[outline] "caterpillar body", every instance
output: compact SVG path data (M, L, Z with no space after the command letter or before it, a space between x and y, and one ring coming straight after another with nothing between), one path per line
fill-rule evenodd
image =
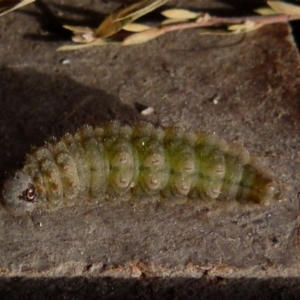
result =
M117 122L111 122L101 127L84 126L74 135L66 134L58 141L46 143L44 147L36 149L28 156L22 170L18 171L13 178L7 180L4 184L2 201L5 207L14 213L21 214L37 209L42 210L54 210L62 206L80 204L80 201L95 199L107 199L113 201L135 199L142 202L145 197L158 197L162 202L166 199L184 201L213 201L234 200L239 202L267 204L271 201L280 199L279 187L273 179L253 163L252 159L244 147L230 144L212 134L187 132L179 128L161 129L147 123L142 123L131 126L122 126Z

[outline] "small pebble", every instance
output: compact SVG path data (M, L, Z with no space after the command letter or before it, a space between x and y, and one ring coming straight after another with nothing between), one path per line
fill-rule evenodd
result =
M72 62L68 59L64 59L66 58L60 60L61 64L66 65L71 63Z
M144 115L149 115L153 113L154 112L154 108L153 107L149 107L141 111L141 114Z

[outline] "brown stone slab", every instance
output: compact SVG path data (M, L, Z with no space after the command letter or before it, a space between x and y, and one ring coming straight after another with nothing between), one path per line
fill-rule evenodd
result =
M60 293L66 297L84 299L88 292L101 293L109 299L115 299L127 292L136 298L148 295L167 299L172 295L180 297L196 296L202 291L207 298L216 296L218 292L229 297L240 287L254 297L256 288L265 291L260 296L278 296L279 286L284 295L296 295L298 291L297 279L290 279L299 275L299 185L300 171L299 102L300 82L299 55L290 35L290 27L286 24L271 25L246 34L227 36L199 35L199 29L171 33L143 45L123 48L116 46L99 47L73 52L55 52L56 48L68 42L35 40L27 34L40 34L41 24L30 14L12 13L0 19L1 44L0 93L0 181L20 166L31 146L40 146L53 135L59 137L65 132L73 132L83 124L98 125L105 121L116 119L125 124L146 120L160 126L179 125L190 130L205 130L214 132L229 141L242 141L252 154L261 158L262 162L285 184L290 186L290 191L286 191L286 202L265 207L222 209L215 210L186 205L175 206L126 204L118 205L107 203L67 208L51 213L45 212L14 218L1 208L0 215L0 292L18 298L17 286L26 298L47 298ZM146 117L140 111L151 106L155 111ZM37 9L28 7L28 11L39 13ZM110 4L102 6L105 13ZM70 64L62 64L67 58Z

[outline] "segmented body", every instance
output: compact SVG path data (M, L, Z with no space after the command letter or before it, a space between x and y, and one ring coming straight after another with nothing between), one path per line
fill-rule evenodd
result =
M155 128L150 124L146 123L138 124L132 127L122 126L116 122L112 122L100 127L94 128L87 126L80 129L75 135L67 134L58 141L47 143L44 147L34 150L27 158L22 170L16 173L15 177L5 183L3 194L3 204L18 214L31 211L35 208L53 210L61 206L79 204L83 201L90 201L104 199L114 201L135 199L142 202L144 198L159 196L162 202L165 199L172 201L191 199L193 201L206 200L234 200L241 202L267 203L279 197L278 189L272 178L252 164L252 160L245 148L236 145L228 144L223 140L214 135L186 132L178 128L167 129Z

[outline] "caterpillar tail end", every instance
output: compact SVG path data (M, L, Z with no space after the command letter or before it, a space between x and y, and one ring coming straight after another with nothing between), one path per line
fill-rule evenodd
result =
M10 212L15 215L21 215L27 212L32 212L35 207L35 197L36 195L34 186L32 183L31 177L21 172L17 172L14 177L10 178L4 183L2 195L2 203L5 208Z
M268 179L264 181L263 181L255 187L252 191L252 193L253 201L260 204L267 205L267 206L275 202L280 202L284 200L283 195L281 187L279 183L272 179Z

